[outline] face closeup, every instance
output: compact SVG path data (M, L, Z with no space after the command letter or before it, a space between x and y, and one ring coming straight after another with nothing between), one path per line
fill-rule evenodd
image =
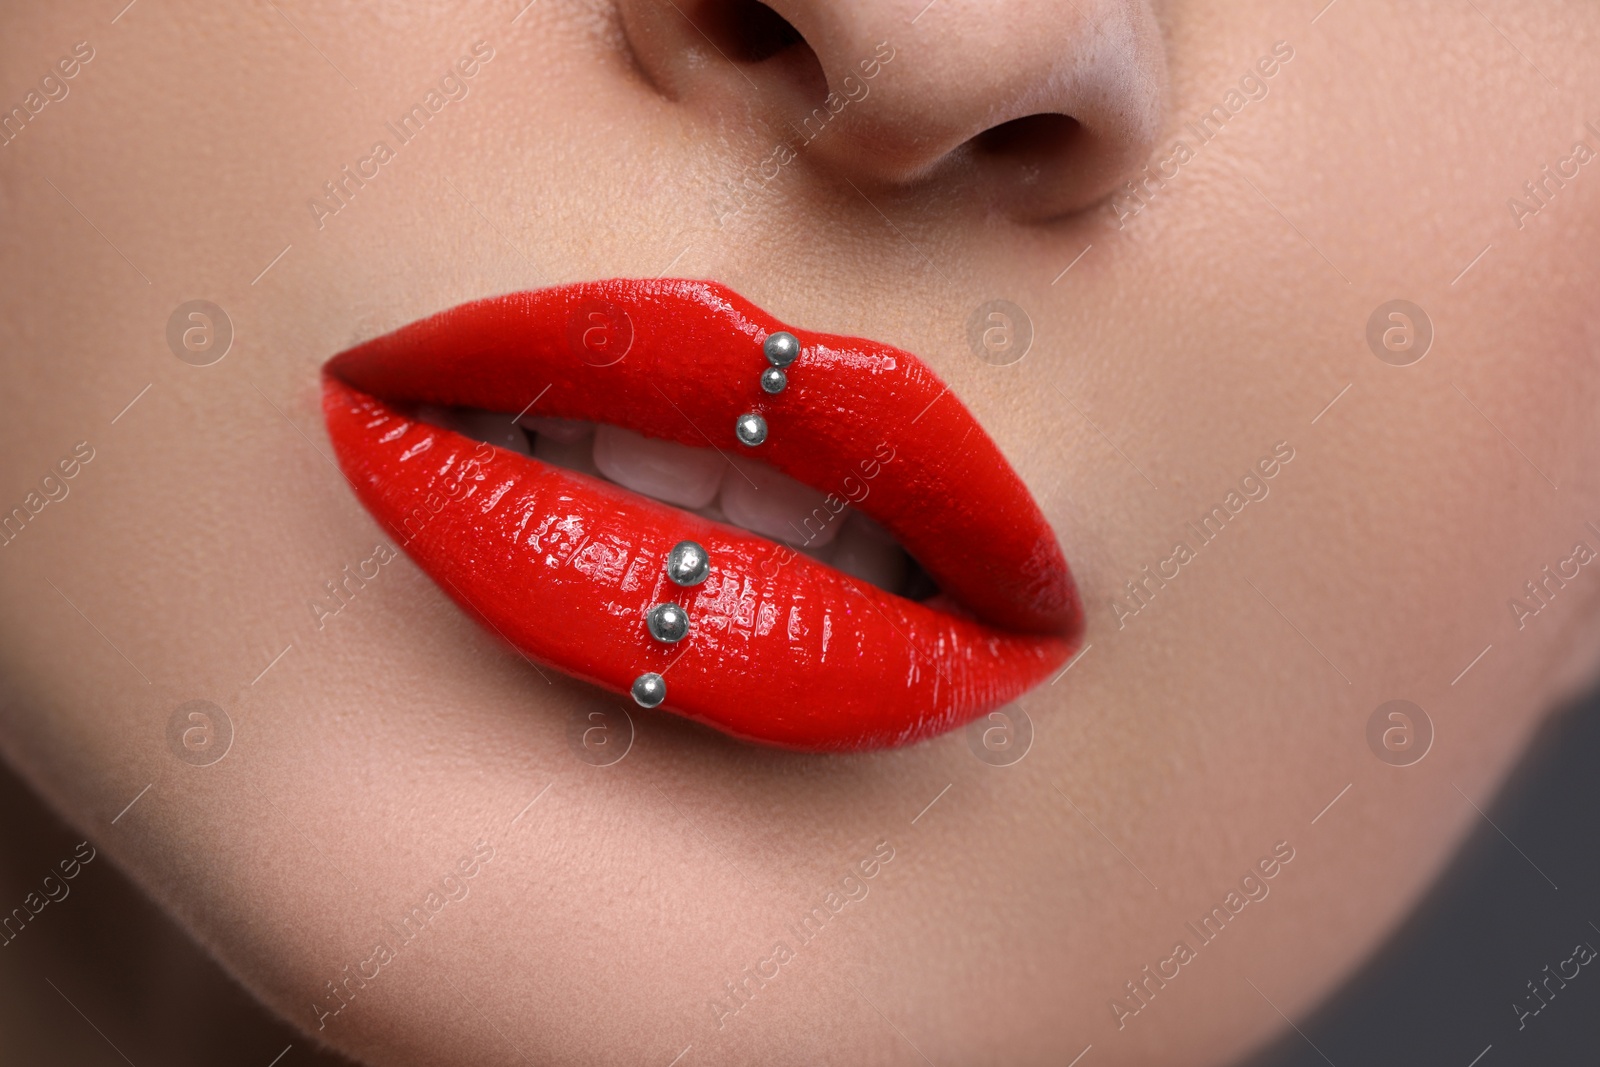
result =
M1228 1064L1309 1013L1403 918L1486 807L1542 716L1594 673L1600 532L1595 222L1600 221L1600 15L1591 6L1257 0L556 0L349 5L149 1L16 7L1 32L0 753L268 1006L361 1063L989 1063Z

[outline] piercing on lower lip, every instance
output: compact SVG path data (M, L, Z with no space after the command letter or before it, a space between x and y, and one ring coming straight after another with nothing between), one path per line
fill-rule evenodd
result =
M665 679L658 673L646 672L635 678L631 691L633 698L638 705L645 708L655 708L663 702L666 694Z
M761 374L760 382L762 389L769 394L777 394L783 391L787 383L785 370L777 367L770 367Z
M763 352L769 363L776 368L783 368L793 362L800 353L800 344L794 335L786 331L780 331L768 335L763 344Z
M675 643L687 636L689 629L689 619L683 608L677 604L669 602L655 606L647 614L647 625L652 637L664 643Z
M709 558L703 546L691 540L684 540L674 546L667 557L666 566L668 577L676 584L683 587L691 587L699 584L705 580L709 573Z
M766 420L760 414L750 413L739 417L736 424L736 435L741 443L751 447L758 446L766 440L768 432Z

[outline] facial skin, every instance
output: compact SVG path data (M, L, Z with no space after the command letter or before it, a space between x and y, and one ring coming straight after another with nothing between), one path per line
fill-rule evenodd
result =
M1507 603L1584 543L1600 552L1594 307L1600 163L1533 200L1523 187L1588 143L1600 79L1593 6L1420 5L1316 4L773 0L811 48L746 63L656 0L348 6L163 3L13 7L0 34L8 108L87 40L94 55L2 149L0 507L56 495L0 553L0 746L9 762L278 1013L371 1064L673 1061L697 1063L1059 1063L1092 1042L1094 1064L1225 1064L1307 1012L1391 931L1478 818L1541 715L1593 673L1597 576L1586 566L1522 622ZM888 341L925 358L993 434L1054 523L1089 609L1088 649L1064 677L1022 699L1034 741L1021 763L986 765L961 731L905 750L825 758L754 749L668 717L638 713L627 757L603 769L577 759L568 735L617 701L554 674L548 682L462 613L402 555L319 630L309 602L388 541L329 462L319 409L319 365L346 346L471 298L568 281L665 274L722 280L787 322ZM1294 457L1131 618L1112 606L1281 442ZM494 854L337 1015L326 983L365 968L388 927L483 846ZM225 308L235 339L222 361L200 368L175 358L164 335L174 307L200 297ZM1392 698L1420 704L1436 734L1425 760L1394 768L1367 747L1368 717ZM1022 362L994 367L968 347L968 315L994 297L1024 308L1035 338ZM1368 316L1395 298L1424 308L1434 339L1420 362L1392 367L1367 346ZM197 698L225 708L235 732L227 757L204 768L174 758L172 711ZM385 130L481 40L494 54L407 144ZM1210 945L1186 931L1283 841L1294 855ZM731 193L823 98L856 94L770 179ZM307 206L381 139L396 152L335 214ZM1196 954L1135 1016L1110 1006L1182 939ZM866 888L805 945L788 929L852 874ZM762 967L780 940L795 953L741 1010L724 983ZM39 484L81 441L94 453L61 490ZM1079 118L996 135L998 123L1044 112ZM1204 143L1189 128L1217 105L1226 128ZM894 856L868 880L857 866L883 841ZM1145 167L1171 178L1128 195Z

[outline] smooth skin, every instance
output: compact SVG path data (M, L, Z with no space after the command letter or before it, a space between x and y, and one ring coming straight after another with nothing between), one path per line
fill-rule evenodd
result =
M387 5L143 3L13 7L0 33L0 104L15 105L82 40L95 55L1 152L0 509L21 506L80 441L94 456L0 553L0 749L9 763L278 1013L366 1064L661 1063L958 1063L1064 1063L1092 1043L1092 1064L1225 1065L1305 1014L1390 933L1476 822L1543 715L1594 674L1600 573L1586 565L1521 617L1507 603L1600 537L1594 301L1600 177L1571 158L1600 95L1600 14L1589 4L1231 2L772 0L807 43L761 63L742 61L714 11L647 0ZM816 758L757 749L659 715L635 714L632 749L608 768L582 761L570 739L616 702L529 664L463 615L401 555L321 620L311 605L387 541L327 459L317 371L338 350L464 300L563 281L667 273L722 280L787 322L892 342L925 357L993 434L1055 525L1089 607L1088 648L1064 677L1023 699L1033 745L1014 766L981 762L963 731L900 751ZM1135 1016L1110 1005L1282 841L1294 859ZM1111 606L1281 441L1294 456L1135 616ZM378 940L483 841L493 854L336 1016L326 983L371 963ZM1392 698L1420 704L1436 734L1421 763L1391 767L1368 748L1367 719ZM225 359L196 368L168 349L167 319L191 298L219 304L236 333ZM1421 305L1435 334L1424 359L1395 367L1368 348L1368 316L1395 298ZM968 317L997 297L1024 308L1035 338L1021 362L995 367L968 346ZM235 731L227 756L204 768L174 757L172 710L196 698L224 707ZM407 144L386 130L481 41L494 54ZM309 204L382 139L394 154L336 213ZM790 929L853 873L864 890L804 945ZM837 109L769 180L775 150L832 86ZM726 989L782 943L793 955L747 1004ZM1123 185L1146 168L1168 175L1135 212ZM1226 128L1204 143L1188 127L1219 105ZM1471 1058L1474 1035L1440 1035L1441 1049ZM1577 173L1529 198L1546 165ZM1293 56L1253 75L1280 41Z

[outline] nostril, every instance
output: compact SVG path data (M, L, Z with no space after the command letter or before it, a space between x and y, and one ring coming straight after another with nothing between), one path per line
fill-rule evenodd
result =
M752 64L763 62L804 43L799 31L774 10L757 0L706 0L698 6L693 21L727 57L735 62Z
M1086 136L1083 126L1069 115L1045 113L1026 116L1005 122L985 130L972 138L971 143L976 153L998 161L1012 162L1024 165L1037 165L1063 157L1081 148Z

